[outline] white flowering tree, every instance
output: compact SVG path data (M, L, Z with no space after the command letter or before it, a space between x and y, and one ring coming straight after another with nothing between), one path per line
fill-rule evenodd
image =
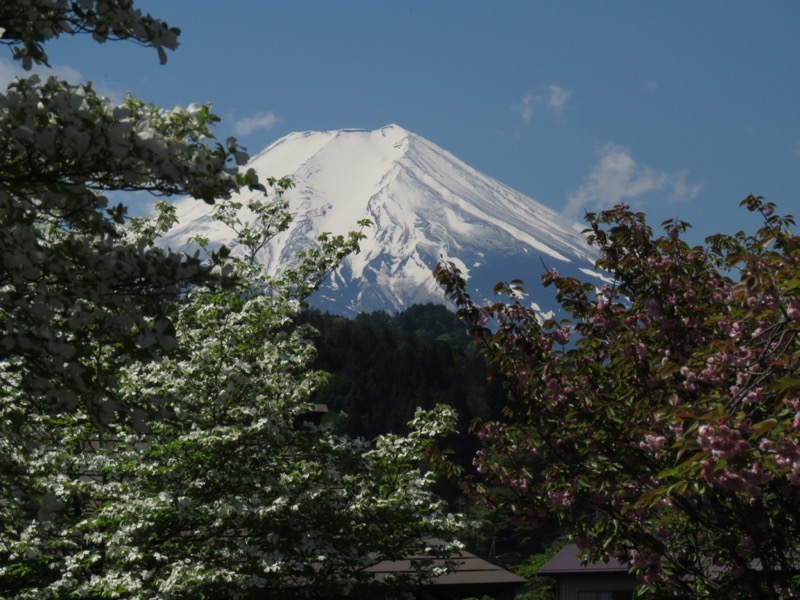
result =
M408 436L386 436L371 442L336 435L331 428L314 424L311 396L326 376L308 369L314 354L311 328L294 326L292 319L306 295L340 256L356 249L361 233L331 239L304 255L300 266L271 279L245 261L228 258L224 266L231 271L224 286L194 286L176 306L173 316L175 348L156 362L132 361L119 372L118 392L123 406L137 406L132 419L110 421L100 430L83 406L69 412L38 416L39 433L50 441L49 447L39 446L35 459L17 464L28 471L15 479L18 490L26 485L36 505L5 505L4 591L23 597L245 597L261 593L282 598L392 596L439 573L443 563L421 560L391 580L377 580L368 568L383 560L447 557L457 546L426 543L429 537L451 539L460 531L461 518L448 514L444 503L431 492L435 474L424 466L440 436L453 432L455 416L450 408L418 413ZM138 236L158 229L141 220L134 225ZM273 210L271 204L259 203L261 215Z
M279 182L272 200L254 174L237 170L247 157L234 140L215 142L211 126L218 120L205 105L164 110L130 97L119 107L85 86L32 76L14 81L0 97L0 518L0 597L245 597L249 595L320 597L362 593L363 585L391 591L365 571L374 561L449 552L451 548L430 548L423 536L450 536L458 525L429 490L433 479L419 459L433 450L435 437L453 425L449 411L420 414L409 436L383 438L372 444L338 437L327 429L303 423L313 391L323 378L307 369L313 350L308 331L291 324L301 301L342 257L356 248L359 237L327 237L294 268L268 280L221 249L205 257L180 255L158 248L157 238L173 221L166 205L154 220L128 220L124 205L110 206L107 196L113 191L146 191L163 197L182 193L212 203L247 187L263 197L252 205L258 225L238 228L242 245L254 248L287 222ZM160 56L177 45L177 30L133 8L130 0L8 0L0 5L0 39L26 67L47 61L43 43L63 33L90 33L96 40L131 39L156 48ZM436 572L423 560L417 570L391 584L423 580ZM233 204L220 217L237 226Z
M49 411L85 404L96 421L105 422L120 408L115 393L118 360L151 358L174 341L166 314L167 300L188 284L202 282L207 275L198 261L140 244L129 244L122 227L126 214L123 205L109 206L109 191L147 191L159 195L187 194L210 202L244 186L260 187L254 174L239 173L234 166L247 158L232 138L227 144L213 143L212 125L218 120L205 105L166 111L132 98L119 106L96 94L91 85L73 85L51 78L44 82L33 76L15 80L0 97L0 242L2 253L0 268L0 350L5 358L0 373L5 390L14 390L16 410L5 416L21 428L28 410ZM174 47L176 30L132 9L129 1L71 2L53 1L5 1L0 8L0 34L24 65L47 60L41 43L65 31L85 31L100 39L129 37L158 48Z

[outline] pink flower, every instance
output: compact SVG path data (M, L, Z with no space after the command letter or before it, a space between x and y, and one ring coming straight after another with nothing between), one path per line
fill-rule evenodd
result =
M570 336L571 331L569 326L564 326L550 334L555 342L564 345L569 342Z
M548 497L553 504L557 508L565 508L571 506L573 500L572 493L568 491L564 492L558 492L552 491L548 493Z
M701 448L711 453L713 457L724 460L729 460L749 450L750 446L746 440L743 440L739 431L730 429L727 425L720 425L716 432L709 425L703 425L698 428L698 435L697 440Z

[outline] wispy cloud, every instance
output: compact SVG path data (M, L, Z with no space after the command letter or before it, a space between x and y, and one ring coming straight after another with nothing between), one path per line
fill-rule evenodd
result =
M668 201L681 201L695 198L702 190L702 183L689 183L687 170L671 173L656 170L650 167L637 164L629 150L614 144L607 144L600 150L598 160L580 187L568 194L566 207L563 212L567 217L576 218L583 209L593 210L601 207L605 208L622 201L642 201L647 194L658 191L668 191Z
M43 80L51 76L76 84L81 82L84 79L79 71L67 65L55 65L51 68L39 65L35 65L31 71L25 71L19 63L6 59L0 59L0 85L4 89L17 77L24 78L34 74L38 75Z
M528 95L523 98L521 102L512 106L512 110L519 112L524 122L528 123L532 120L535 113L535 109L534 105L536 101L535 97L531 95Z
M699 195L703 187L703 182L689 183L688 178L689 174L689 170L683 170L672 174L670 184L672 191L668 199L669 201L680 202L693 199Z
M30 71L26 71L16 62L5 59L0 59L0 90L5 90L10 83L16 78L26 78L34 74L38 75L42 81L52 76L74 85L85 83L83 74L78 70L68 65L54 65L50 68L42 65L34 65ZM102 84L93 83L93 88L97 94L110 98L114 103L121 103L124 98L123 94Z
M511 109L519 113L522 117L523 121L527 123L531 122L536 112L537 107L542 107L556 114L561 114L567 107L568 102L572 95L572 91L567 90L559 85L551 84L541 93L527 95L519 102L511 106Z
M566 107L569 99L572 95L572 92L565 89L558 85L549 85L546 100L546 106L551 110L557 114L561 114Z
M21 75L25 72L15 64L5 59L0 59L0 88L5 89L12 80Z
M234 129L238 135L247 135L259 129L269 129L277 123L279 118L271 111L269 112L261 112L249 117L239 119L234 122Z
M797 157L800 158L800 142L799 142L794 146L793 150L793 154Z

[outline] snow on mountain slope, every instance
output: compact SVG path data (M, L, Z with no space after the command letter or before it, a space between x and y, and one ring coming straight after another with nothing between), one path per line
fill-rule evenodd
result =
M398 126L392 125L374 131L354 130L293 133L275 142L252 159L249 164L262 178L290 176L296 186L286 194L294 219L289 229L279 234L257 258L270 273L289 263L297 251L311 244L322 231L343 234L357 227L357 221L367 218L374 223L358 255L351 257L312 300L315 305L341 314L382 309L392 313L418 302L444 302L443 294L433 279L431 271L441 256L456 262L468 276L479 298L487 296L498 279L525 278L532 297L545 311L552 302L534 292L544 267L578 276L593 272L594 253L579 233L579 227L552 210L473 169L442 148ZM232 237L226 228L210 219L211 208L201 202L187 199L176 202L179 224L164 240L174 249L185 248L188 237L201 234L213 243L229 244Z

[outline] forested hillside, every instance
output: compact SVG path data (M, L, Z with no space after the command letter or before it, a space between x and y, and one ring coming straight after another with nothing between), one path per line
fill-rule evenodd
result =
M318 392L316 401L324 403L332 410L347 413L341 426L345 433L371 438L381 433L402 432L417 407L429 408L438 403L450 404L459 411L460 429L465 434L470 422L477 417L485 419L496 415L502 403L502 389L487 382L488 372L483 359L472 351L463 327L444 306L428 304L414 306L393 316L384 312L364 313L352 319L311 310L303 314L302 319L319 329L317 367L332 374L330 383ZM464 439L457 443L459 452L463 450Z

